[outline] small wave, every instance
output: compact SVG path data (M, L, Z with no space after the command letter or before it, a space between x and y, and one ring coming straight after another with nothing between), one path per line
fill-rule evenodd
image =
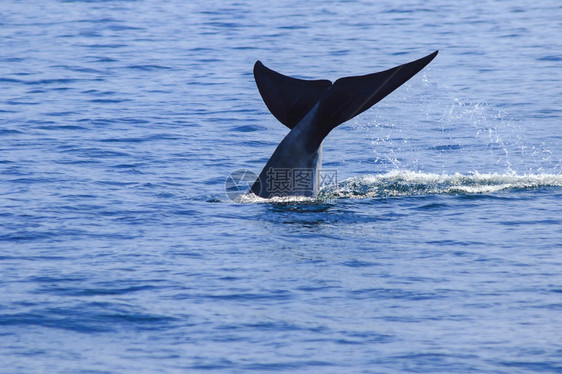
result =
M562 175L552 174L531 174L527 175L507 174L481 174L477 172L466 174L455 173L451 175L427 173L408 171L394 171L378 175L369 175L349 178L341 182L336 186L326 188L321 191L321 195L330 198L361 198L407 196L434 194L443 194L462 193L471 194L492 193L504 190L515 189L522 189L546 187L562 187Z
M304 205L325 204L327 200L317 197L293 196L277 196L269 198L263 198L251 193L238 196L235 200L236 203L263 203L285 205Z
M437 194L484 194L513 189L527 189L547 187L562 187L562 174L528 174L524 175L512 174L484 174L476 172L468 174L441 174L410 171L393 171L384 174L374 175L366 175L347 179L333 186L322 188L317 197L291 196L286 196L263 198L250 193L237 196L234 200L224 200L219 198L207 199L208 202L217 202L232 201L243 204L268 204L290 206L326 206L333 205L337 199L415 196Z

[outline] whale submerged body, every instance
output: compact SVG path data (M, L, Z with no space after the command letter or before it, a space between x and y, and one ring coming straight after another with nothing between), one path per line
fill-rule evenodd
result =
M278 120L291 129L275 150L251 188L249 193L264 198L294 196L313 197L317 195L320 183L320 173L322 161L322 141L334 128L368 109L411 78L436 57L438 50L423 58L380 72L367 75L341 78L332 83L328 80L304 80L285 76L266 67L258 60L254 66L254 76L259 91L267 107Z

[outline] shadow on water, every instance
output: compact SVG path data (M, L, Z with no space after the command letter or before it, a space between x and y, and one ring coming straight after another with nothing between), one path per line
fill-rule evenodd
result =
M332 230L336 225L340 227L372 227L381 224L385 225L403 219L404 215L393 211L394 204L389 207L385 199L374 198L366 200L338 199L330 203L314 204L267 204L255 217L258 221L275 226L280 224L293 226L297 229L311 230L317 233L321 232L330 235ZM358 205L364 206L357 210Z
M276 203L268 206L268 210L271 212L280 213L294 212L295 213L314 213L327 212L336 205L332 203L303 204L285 203Z
M306 204L296 203L276 203L266 205L259 217L260 220L264 220L275 224L294 225L298 225L304 228L311 228L318 229L334 221L335 204L318 203L316 204L310 203Z

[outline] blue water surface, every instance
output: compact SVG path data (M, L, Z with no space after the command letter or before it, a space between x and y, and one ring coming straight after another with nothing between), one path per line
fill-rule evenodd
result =
M326 1L321 3L298 1L44 1L1 1L0 14L0 372L11 373L187 373L197 372L420 373L528 373L562 371L562 8L558 1L485 1L472 4L441 1ZM322 191L323 202L258 202L237 204L224 191L225 178L237 168L259 172L288 130L268 112L255 86L251 68L257 59L281 73L305 79L331 79L380 71L424 56L439 48L440 54L428 67L373 108L334 130L324 142L324 167L337 172L337 183Z

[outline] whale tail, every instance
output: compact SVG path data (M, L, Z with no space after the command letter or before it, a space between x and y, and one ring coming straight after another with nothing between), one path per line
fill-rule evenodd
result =
M251 188L251 193L264 198L275 196L315 196L319 187L319 172L321 165L322 141L334 128L368 109L400 86L426 66L437 55L437 51L421 59L381 72L367 75L342 78L333 83L328 80L304 80L285 76L266 67L258 60L254 67L254 76L259 91L267 107L277 119L291 129L278 146Z
M381 72L360 76L347 77L336 80L333 84L328 80L306 80L289 77L276 72L266 67L259 60L254 65L254 76L259 91L266 105L272 114L282 123L292 129L318 104L315 121L319 123L319 134L322 139L334 128L368 109L376 103L381 100L420 71L436 57L438 50L422 58Z

